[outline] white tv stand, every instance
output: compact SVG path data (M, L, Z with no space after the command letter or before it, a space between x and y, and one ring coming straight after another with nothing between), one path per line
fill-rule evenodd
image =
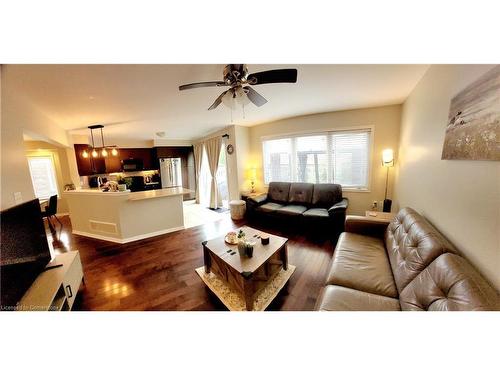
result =
M33 283L16 306L16 310L31 311L67 311L72 309L74 301L83 279L83 269L78 251L71 251L56 256L49 266L61 264L61 266L48 269L41 273Z

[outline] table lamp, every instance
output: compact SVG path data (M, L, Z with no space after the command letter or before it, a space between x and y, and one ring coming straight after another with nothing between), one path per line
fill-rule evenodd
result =
M249 171L249 177L251 184L251 193L255 193L255 188L256 172L256 168L250 168Z
M389 169L389 168L394 166L394 153L392 149L385 149L382 153L382 165L387 168L386 176L385 193L385 198L383 204L383 212L391 212L392 200L387 198L388 181Z

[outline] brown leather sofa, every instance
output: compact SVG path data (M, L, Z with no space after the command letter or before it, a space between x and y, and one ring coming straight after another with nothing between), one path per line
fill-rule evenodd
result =
M347 216L345 226L345 232L341 234L334 252L331 268L326 282L316 306L317 310L337 311L356 310L366 311L427 310L500 310L500 296L469 263L466 259L459 255L453 245L446 239L425 219L411 208L403 208L390 223L357 216Z
M342 185L333 184L292 183L286 182L270 182L267 194L249 198L247 202L247 210L250 219L258 218L263 219L270 219L279 223L304 225L310 228L321 228L320 231L327 232L337 235L343 231L346 213L348 205L348 199L342 197Z

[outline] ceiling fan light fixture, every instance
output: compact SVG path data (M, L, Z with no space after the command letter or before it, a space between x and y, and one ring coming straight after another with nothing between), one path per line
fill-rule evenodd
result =
M223 104L227 107L233 110L237 106L235 105L236 103L234 98L234 94L232 90L227 90L225 94L223 95L221 99Z
M237 87L235 92L236 96L236 100L240 105L245 106L251 103L244 88L240 86L238 88Z

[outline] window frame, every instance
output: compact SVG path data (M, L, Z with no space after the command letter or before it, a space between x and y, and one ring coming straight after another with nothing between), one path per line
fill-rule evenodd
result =
M57 173L56 164L54 159L54 155L50 154L51 155L27 155L29 172L30 172L30 176L34 192L35 198L40 199L49 199L50 197L51 196L45 197L39 197L36 195L36 191L35 184L33 179L32 168L30 163L30 159L50 159L55 188L55 192L59 200L60 196L59 187L59 183Z
M269 136L261 136L260 139L261 143L262 161L263 184L266 189L269 185L265 181L264 141L291 138L302 137L306 136L329 135L329 133L354 133L362 131L367 131L370 133L368 145L367 184L366 188L360 188L342 187L343 191L351 192L370 193L372 184L373 155L375 131L375 127L372 125L368 125L364 126L347 127L296 132L276 134ZM327 153L331 154L331 143L327 138ZM295 147L292 141L292 152L295 151ZM292 160L296 159L292 156ZM328 171L329 175L332 172Z

